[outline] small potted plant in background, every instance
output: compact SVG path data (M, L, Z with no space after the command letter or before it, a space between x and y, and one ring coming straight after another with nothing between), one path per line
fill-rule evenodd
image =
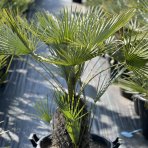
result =
M38 147L43 148L53 146L51 147L72 148L86 148L90 146L90 117L92 109L88 108L87 103L88 102L82 95L87 84L101 73L109 68L100 71L93 75L86 81L82 81L82 75L85 71L86 62L96 57L101 56L109 51L113 53L121 49L124 56L120 62L119 68L123 67L116 77L115 76L104 82L100 90L98 90L97 95L94 99L95 104L104 93L108 87L120 73L124 71L124 64L128 69L138 73L140 75L147 63L141 53L143 50L143 55L147 55L147 51L143 48L146 43L144 42L146 39L141 38L141 42L137 45L134 40L128 40L131 36L131 34L126 35L128 36L127 42L111 40L116 31L125 26L132 17L135 11L134 9L128 10L123 13L116 15L109 15L104 13L102 9L93 8L84 13L82 12L79 13L66 10L63 10L60 15L55 16L46 12L40 12L36 14L36 19L30 23L27 20L23 19L19 16L13 17L8 10L2 10L3 18L1 21L0 34L0 53L20 56L21 55L31 55L31 57L42 63L45 69L54 79L58 83L55 86L52 81L51 84L55 90L55 101L58 107L54 115L54 120L53 118L54 125L52 137L48 136L42 139L38 145ZM52 64L57 68L60 75L66 82L66 89L60 84L52 70L47 66ZM36 52L39 41L44 42L48 47L48 53L43 52L39 54ZM138 67L135 62L143 63ZM108 147L113 147L111 143L107 146ZM95 135L95 139L100 137ZM96 145L99 146L99 140ZM122 46L124 48L118 48ZM136 48L137 46L142 48Z
M119 82L119 86L131 92L136 92L136 94L132 96L133 100L134 100L134 104L136 113L140 116L141 123L143 134L148 140L148 125L147 127L148 123L148 90L147 92L148 88L148 78L142 77L140 77L140 78L135 75L132 74L127 80L127 78L125 79L119 79L118 84Z

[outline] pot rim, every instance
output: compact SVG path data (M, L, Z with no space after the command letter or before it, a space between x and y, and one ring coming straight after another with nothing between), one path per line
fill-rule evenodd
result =
M101 139L106 143L108 144L109 148L113 148L113 144L111 140L105 137L94 133L90 133L90 138L94 140L97 139L97 138L101 140ZM40 142L45 138L51 136L51 134L48 134L48 135L41 137L41 138L37 143L37 148L40 148Z
M148 99L147 99L143 97L146 97L139 94L135 94L137 95L133 95L132 98L134 99L138 98L137 99L144 101L148 103Z
M103 140L107 143L110 143L110 148L113 148L113 144L111 140L105 137L94 133L90 133L91 138L93 139L92 136L96 136L97 137L101 139L99 140L103 139L105 139Z

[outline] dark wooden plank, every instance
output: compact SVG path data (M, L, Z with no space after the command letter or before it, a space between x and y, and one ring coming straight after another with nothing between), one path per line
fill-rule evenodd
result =
M28 139L30 133L34 132L39 134L40 136L45 135L50 131L50 127L31 115L36 113L34 107L35 102L42 99L48 95L52 97L53 89L51 89L51 85L37 72L24 62L14 61L13 67L11 69L9 77L10 82L4 88L0 88L0 119L5 121L0 127L5 130L10 130L10 132L5 134L0 137L0 147L9 146L12 148L27 148L32 147ZM95 113L95 119L93 123L92 131L98 134L100 134L112 140L114 140L117 136L121 137L120 132L124 130L129 130L129 131L140 128L139 117L135 113L133 107L133 102L126 99L121 96L119 88L116 86L111 86L106 93L102 96L101 101L97 103L97 107ZM139 133L130 139L122 137L124 139L124 143L121 148L148 148L148 141L144 140L144 137ZM60 1L56 2L49 0L42 0L42 3L40 3L40 7L44 8L47 10L54 12L60 10L58 9L66 5ZM90 98L95 95L96 91L95 87L97 84L95 79L87 88L85 93L88 100L92 101ZM42 68L30 58L26 58L30 64L35 66L37 69L42 71ZM59 7L55 9L52 4ZM87 73L89 72L92 66L90 66ZM68 3L67 4L69 6L71 5ZM59 80L64 81L59 78ZM93 65L93 61L91 64Z

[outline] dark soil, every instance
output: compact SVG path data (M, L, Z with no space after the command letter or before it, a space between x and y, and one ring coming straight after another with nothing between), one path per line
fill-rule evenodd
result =
M90 141L90 148L108 148L106 144L92 141L91 139ZM54 146L51 146L51 143L50 146L48 142L46 142L43 144L42 142L41 146L42 144L41 148L60 148L57 146L58 147ZM38 148L38 147L37 146L37 148ZM40 148L40 147L39 146L39 148Z
M90 144L90 148L108 148L106 144L97 142L95 142L91 140Z

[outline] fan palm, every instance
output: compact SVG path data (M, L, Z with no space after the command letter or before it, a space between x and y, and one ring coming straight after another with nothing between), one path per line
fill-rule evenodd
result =
M6 0L1 0L0 3L0 8L9 8L10 10L10 7L13 11L14 9L19 11L20 14L24 13L28 8L30 4L31 4L35 1L33 0L10 0L12 1Z
M63 89L59 83L58 88L53 84L52 84L56 91L56 102L59 108L56 112L56 117L57 115L55 126L53 133L53 146L68 147L89 147L89 130L88 126L89 122L89 113L86 107L86 100L81 98L81 95L85 87L93 78L97 76L105 70L100 71L91 77L87 82L83 83L81 80L82 73L85 73L85 62L108 52L115 52L115 49L124 51L124 56L120 66L126 65L130 69L140 75L146 69L144 76L148 76L147 69L147 55L146 42L142 40L137 43L133 41L131 45L120 41L122 48L119 48L119 42L110 42L111 36L122 27L125 26L134 14L134 9L127 10L123 13L116 15L108 15L100 9L96 8L92 8L85 13L82 12L78 13L66 10L62 11L58 16L54 16L46 12L41 12L36 14L35 20L28 24L27 20L23 19L18 15L14 17L8 10L3 9L0 30L0 54L3 55L18 55L17 56L30 54L33 58L40 62L45 69L54 78L54 81L58 82L52 71L44 64L52 64L58 68L60 72L60 76L63 77L67 85L67 91ZM110 84L114 79L111 78L108 83L103 83L96 97L96 101L100 98ZM42 53L38 54L37 51L39 42L45 43L48 47L48 54ZM76 89L79 84L82 86L77 94ZM140 65L133 64L136 58L140 64ZM131 50L128 51L126 47Z
M126 31L128 29L132 29L132 31L141 31L146 30L147 32L148 26L147 24L148 20L148 1L146 0L138 1L140 0L130 0L132 1L124 0L109 0L105 1L101 0L93 1L92 3L92 0L87 0L86 4L91 5L97 5L101 7L106 11L109 13L117 13L117 14L125 10L125 9L134 8L136 9L136 12L134 16L130 22L126 27ZM120 30L120 34L122 31L124 30Z
M86 5L89 5L94 6L98 5L102 7L106 10L111 13L111 12L114 13L120 13L118 12L125 10L123 9L132 8L136 8L141 11L146 12L147 12L148 8L147 10L148 3L147 0L129 0L131 1L125 0L105 0L107 1L101 0L86 0Z
M147 92L148 84L147 86L148 76L148 46L147 42L148 38L148 31L142 31L145 33L142 35L140 30L140 34L136 32L136 34L134 31L134 33L129 39L125 38L124 49L122 49L124 57L126 60L126 66L133 72L127 73L127 76L129 77L125 77L118 79L118 85L119 85L124 89L128 90L129 91L136 92L146 96L146 98L148 94ZM135 46L132 46L133 45ZM133 48L135 49L132 49ZM144 60L141 60L142 59Z

